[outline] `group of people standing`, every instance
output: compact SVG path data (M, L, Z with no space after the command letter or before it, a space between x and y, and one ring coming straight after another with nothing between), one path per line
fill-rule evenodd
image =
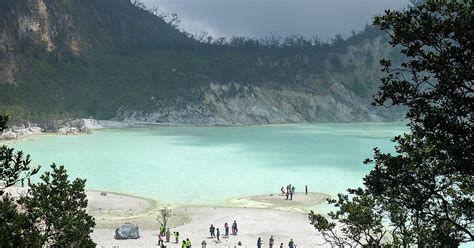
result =
M282 196L283 195L287 196L286 197L286 200L291 200L293 199L293 195L294 195L296 191L295 192L295 187L290 184L286 186L286 192L284 188L285 187L281 187Z
M286 196L286 200L293 200L293 195L295 195L296 194L295 187L290 184L289 183L286 187L286 191L285 192L285 187L281 187L281 189L280 189L283 196ZM305 193L307 196L308 192L308 187L309 186L305 185Z
M170 242L171 234L170 229L165 227L162 223L160 226L160 231L158 237L158 245L160 248L164 248L164 242L163 238L164 236L167 243ZM191 242L188 237L186 240L182 240L182 244L181 248L191 248L192 246ZM173 234L175 238L175 243L178 244L179 242L179 232L175 231L177 232L173 232Z
M220 243L220 232L219 228L215 228L211 223L211 225L209 229L211 238L217 238L217 239ZM224 225L224 233L223 237L225 238L229 238L229 226L227 222ZM232 225L232 235L237 235L238 230L237 223L234 219L234 221ZM205 248L205 239L202 243L202 247Z
M274 237L272 235L269 240L269 248L273 248L275 243ZM296 245L293 239L291 239L288 244L288 248L296 248ZM261 237L259 237L257 241L257 248L262 248L263 241ZM279 247L280 248L284 248L284 243L281 243Z

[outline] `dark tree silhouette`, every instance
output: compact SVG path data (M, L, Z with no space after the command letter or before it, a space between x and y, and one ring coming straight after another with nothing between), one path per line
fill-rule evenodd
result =
M22 151L14 153L14 149L2 146L0 150L0 247L44 247L48 246L67 247L96 247L89 235L95 225L94 219L86 213L87 201L84 187L85 180L78 179L70 182L63 166L52 165L53 172L46 172L41 177L43 183L31 184L28 193L16 201L7 194L3 194L4 189L13 185L23 178L28 178L37 173L41 167L31 168L29 154L25 158ZM5 130L8 117L0 115L0 131Z
M473 241L473 197L474 189L473 133L474 87L473 53L474 41L474 10L472 1L419 1L412 7L403 11L386 11L384 15L375 18L373 23L389 34L391 45L398 48L405 57L405 61L399 65L394 65L388 60L382 60L381 64L386 75L382 80L382 86L375 98L375 105L397 105L407 107L410 133L395 137L397 155L383 153L376 149L374 159L369 159L364 162L375 165L373 169L364 179L365 189L362 193L375 201L371 208L373 211L382 209L389 222L392 237L391 241L394 245L405 246L416 244L421 247L426 246L458 246L461 242ZM344 200L357 206L349 210L362 212L365 206L340 194L339 201ZM317 229L323 231L324 223L320 216L312 214L310 218ZM350 218L340 214L336 219L343 223ZM350 219L356 222L350 226L355 228L360 220ZM340 211L348 211L340 207ZM333 236L329 241L335 241Z

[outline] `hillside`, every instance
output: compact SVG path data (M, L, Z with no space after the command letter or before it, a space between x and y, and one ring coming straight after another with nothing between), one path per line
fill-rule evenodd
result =
M380 32L370 27L346 40L337 39L332 43L310 42L298 37L291 37L282 42L259 42L251 39L235 38L230 41L200 42L179 31L160 18L131 4L129 0L3 0L0 4L0 112L10 113L16 121L88 117L103 119L132 120L154 122L210 125L282 123L293 122L315 122L389 120L402 116L371 107L370 102L379 85L380 72L378 62L381 57L393 57L393 52Z

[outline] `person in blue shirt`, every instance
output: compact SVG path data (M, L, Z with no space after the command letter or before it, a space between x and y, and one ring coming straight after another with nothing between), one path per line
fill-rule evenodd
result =
M291 239L288 245L289 247L290 248L295 248L296 246L294 241L292 240L294 239Z

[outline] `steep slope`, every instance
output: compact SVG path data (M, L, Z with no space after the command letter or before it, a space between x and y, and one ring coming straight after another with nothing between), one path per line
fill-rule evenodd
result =
M7 111L19 120L53 119L90 116L105 119L114 118L155 122L201 124L206 125L333 121L353 121L386 120L398 115L380 112L370 106L371 96L377 89L380 76L378 60L393 53L382 34L369 27L358 35L329 44L308 44L304 42L287 45L256 44L251 41L207 44L198 42L175 29L160 18L134 6L127 0L5 0L0 3L0 112Z

